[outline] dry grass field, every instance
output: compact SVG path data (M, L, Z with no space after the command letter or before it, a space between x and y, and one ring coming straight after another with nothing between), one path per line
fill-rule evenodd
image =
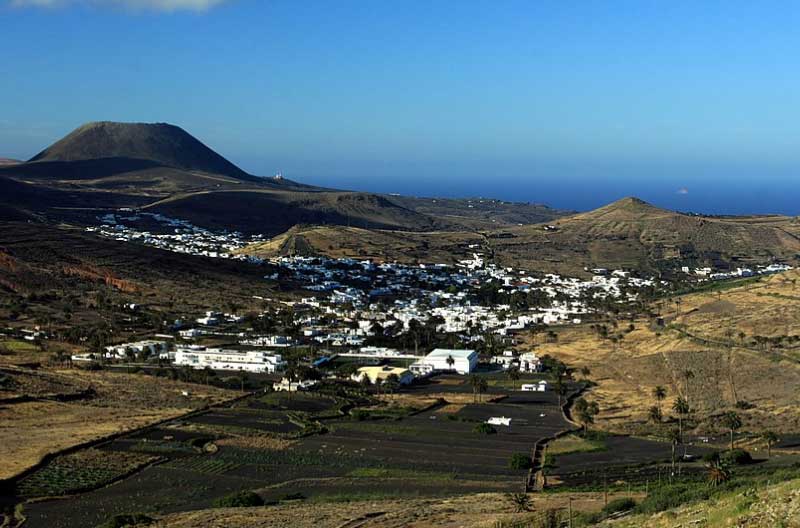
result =
M516 513L505 495L494 493L483 493L436 499L418 499L321 503L288 503L273 507L205 510L169 515L154 525L160 528L275 528L289 526L296 528L397 528L403 527L426 528L494 528L501 523L524 522L536 518L542 511L550 509L566 509L571 495L573 511L597 511L603 506L603 493L583 493L551 495L531 495L534 513ZM613 500L618 495L610 494L608 500Z
M312 227L296 227L267 241L254 244L241 251L245 253L267 258L286 255L323 256L334 258L369 258L378 261L396 261L404 263L431 262L452 263L456 260L467 257L470 253L470 245L484 246L485 240L481 235L469 232L441 231L426 232L394 231L338 226L316 226Z
M52 371L17 371L11 378L23 380L14 395L25 394L37 396L37 392L68 394L77 393L91 387L96 393L94 397L66 402L36 400L0 405L0 458L4 462L0 468L0 479L12 477L39 462L45 455L90 441L137 428L166 419L178 416L195 409L234 397L235 393L211 387L203 387L154 377L103 372L89 372L72 369ZM25 377L38 378L35 383L24 380ZM189 391L190 396L181 396L184 390Z
M748 402L754 408L738 410L745 422L744 430L796 431L800 425L800 408L796 389L800 380L800 341L790 336L800 336L800 292L796 288L800 272L794 271L763 278L728 289L686 295L658 303L666 324L661 327L646 319L606 323L609 336L621 336L617 342L602 337L593 325L559 328L557 341L538 345L540 354L551 354L578 369L589 367L589 378L598 384L590 391L589 398L597 400L602 410L597 423L604 429L634 431L646 421L648 409L656 403L651 393L657 385L665 386L668 395L662 406L665 415L669 414L674 399L679 395L685 396L700 415L707 416L733 407L738 400ZM714 424L701 424L700 431Z

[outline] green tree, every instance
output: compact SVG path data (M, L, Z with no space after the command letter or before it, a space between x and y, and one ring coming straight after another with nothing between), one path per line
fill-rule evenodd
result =
M515 391L517 387L517 382L520 378L520 372L518 367L510 367L506 373L507 378L512 382L512 387Z
M663 400L667 397L667 392L665 387L659 385L654 388L652 392L654 399L655 397L657 407L658 407L660 414L661 412L661 407Z
M594 423L594 417L600 412L599 405L594 401L588 401L583 398L579 398L574 405L574 413L575 417L582 425L584 432L588 431L588 426Z
M735 431L742 427L742 422L740 416L736 412L732 411L727 411L722 417L721 421L724 427L729 430L730 438L730 450L733 451L734 449L734 435Z
M659 407L654 405L649 408L648 413L648 419L654 423L661 423L663 416Z
M778 435L773 431L767 431L762 434L762 437L765 442L767 446L768 454L768 458L771 458L771 449L773 445L779 441Z
M685 417L689 414L690 410L689 405L687 400L680 395L675 401L672 408L677 415L678 419L678 424L679 442L682 443L683 435L683 421Z

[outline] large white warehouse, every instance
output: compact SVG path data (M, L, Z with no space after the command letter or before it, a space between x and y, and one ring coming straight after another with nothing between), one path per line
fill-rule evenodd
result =
M410 370L416 373L421 373L427 371L454 371L460 374L468 374L474 370L478 362L478 353L474 350L448 349L435 349L419 361L411 365Z

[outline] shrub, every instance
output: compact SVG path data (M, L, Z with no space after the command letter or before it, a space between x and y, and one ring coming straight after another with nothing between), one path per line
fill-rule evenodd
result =
M362 421L366 420L369 416L369 414L367 411L359 409L355 409L350 412L351 417L356 420L358 421Z
M621 498L612 500L602 509L603 513L607 515L619 512L631 510L636 507L637 503L634 499L627 497Z
M281 501L289 501L304 500L307 498L302 493L296 492L294 493L288 493L281 496L278 500Z
M710 452L703 455L702 459L705 463L710 464L715 463L720 461L720 452L715 450L715 451Z
M751 464L753 460L749 452L743 449L734 449L734 450L725 452L721 456L721 461L726 464L737 465L744 465Z
M122 514L116 515L101 525L101 528L123 528L127 527L149 525L153 523L155 520L145 514L137 513L131 514Z
M496 434L497 430L491 424L485 423L480 423L473 428L473 432L486 435Z
M231 507L255 507L264 505L264 501L260 496L253 492L249 491L243 491L217 499L214 503L214 507L222 508Z
M532 460L527 454L523 453L515 453L510 457L508 464L510 468L515 469L528 469L532 467Z
M703 484L695 483L684 483L682 484L676 484L660 487L651 492L636 508L637 512L651 514L656 513L679 506L686 503L707 500L710 496L711 488Z

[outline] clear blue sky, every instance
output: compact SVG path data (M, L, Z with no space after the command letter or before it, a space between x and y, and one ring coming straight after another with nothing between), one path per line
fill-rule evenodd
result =
M716 212L777 211L799 214L800 111L800 3L733 1L447 1L83 0L0 0L0 47L3 51L0 90L0 156L27 158L83 122L94 120L163 121L180 125L248 171L268 176L281 169L288 178L330 186L423 195L483 195L583 209L632 193L664 206Z

